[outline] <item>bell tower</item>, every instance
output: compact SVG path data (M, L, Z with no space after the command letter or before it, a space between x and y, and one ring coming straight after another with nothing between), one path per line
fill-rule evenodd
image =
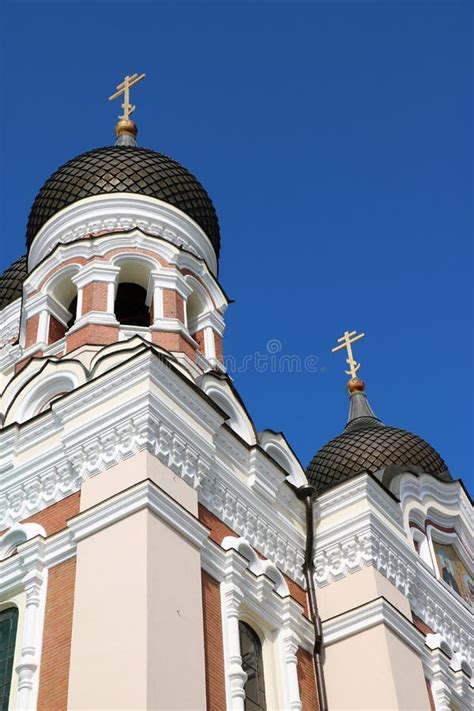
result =
M125 77L110 100L123 95L123 113L116 124L116 145L90 151L74 158L56 171L39 191L30 213L27 231L28 255L28 276L24 283L24 299L20 343L24 351L20 368L32 357L52 354L61 358L84 346L102 346L129 339L134 333L149 342L167 349L191 368L205 371L209 367L222 369L222 341L227 300L217 280L220 237L218 220L211 200L199 181L177 162L157 152L136 146L137 126L130 117L135 108L130 102L130 89L145 76L136 74Z

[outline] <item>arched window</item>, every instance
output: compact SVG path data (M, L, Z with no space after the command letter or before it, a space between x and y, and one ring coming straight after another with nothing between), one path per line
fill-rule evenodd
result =
M242 667L248 676L244 686L245 694L245 711L266 711L266 705L263 666L262 645L260 639L254 630L244 622L240 621L239 625L240 645L242 661Z
M18 622L18 610L15 606L0 611L0 711L8 711L10 692L12 677L16 637Z

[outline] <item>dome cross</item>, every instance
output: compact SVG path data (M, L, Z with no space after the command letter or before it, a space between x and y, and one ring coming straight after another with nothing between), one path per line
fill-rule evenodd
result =
M125 76L124 81L116 87L118 91L109 97L109 102L124 94L124 101L121 105L123 109L123 115L119 116L120 120L128 121L132 113L134 112L136 107L130 103L130 88L147 76L143 72L140 76L136 73L130 76Z
M342 348L346 348L348 357L345 362L349 365L349 371L345 371L346 375L351 375L352 378L356 378L356 374L360 367L360 363L356 362L353 356L352 349L352 344L365 336L365 333L357 334L356 336L356 331L349 332L345 331L343 336L337 340L341 344L333 348L332 353L341 350Z

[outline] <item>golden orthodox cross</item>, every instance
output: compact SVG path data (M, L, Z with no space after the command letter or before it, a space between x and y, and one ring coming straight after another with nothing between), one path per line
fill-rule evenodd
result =
M350 370L345 372L353 378L355 378L356 374L360 367L360 363L358 363L354 360L352 352L352 344L365 336L364 333L356 335L356 331L349 332L345 330L344 336L338 339L339 345L332 349L332 353L346 347L348 357L346 361L349 366Z
M116 87L118 91L109 97L109 101L116 99L120 95L124 94L124 103L121 105L124 111L122 116L118 119L128 120L130 116L135 110L135 106L130 103L130 88L140 81L145 78L145 74L138 75L136 73L131 76L125 76L124 81Z

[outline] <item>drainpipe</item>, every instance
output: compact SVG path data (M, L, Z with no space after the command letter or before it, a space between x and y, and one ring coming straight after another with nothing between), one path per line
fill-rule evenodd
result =
M322 623L318 611L314 581L314 530L313 503L316 493L315 488L309 485L305 485L297 489L297 496L305 503L306 519L306 537L305 558L303 567L303 571L305 576L309 605L310 616L313 624L315 639L313 652L320 711L328 711L328 706L324 673L321 656L323 648Z

